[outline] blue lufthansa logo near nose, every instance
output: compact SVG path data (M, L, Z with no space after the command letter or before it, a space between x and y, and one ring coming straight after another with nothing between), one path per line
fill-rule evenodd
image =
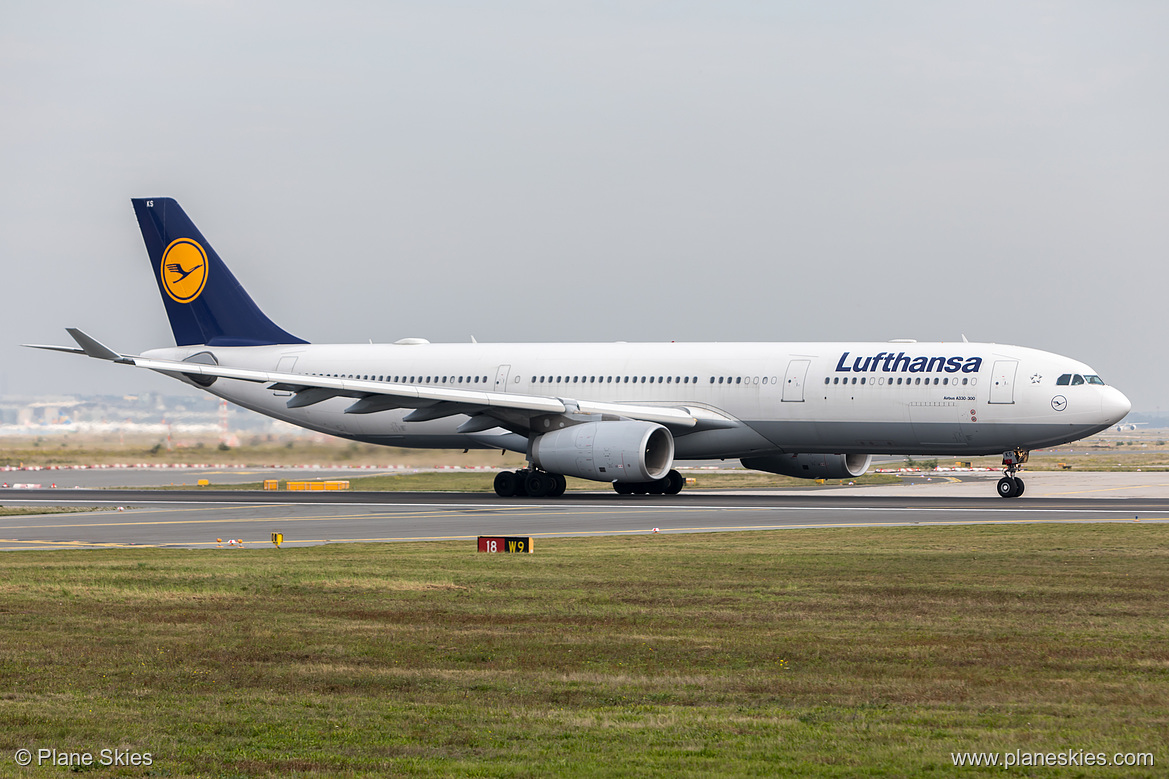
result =
M1057 395L1051 401L1051 406L1056 411L1062 411L1066 409L1067 405L1067 401L1065 397L1061 395Z

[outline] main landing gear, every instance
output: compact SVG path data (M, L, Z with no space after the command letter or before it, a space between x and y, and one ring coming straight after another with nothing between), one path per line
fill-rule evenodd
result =
M495 492L501 497L558 497L566 491L566 478L562 475L531 469L516 470L498 473L494 481Z
M566 487L566 479L563 475L550 473L530 468L520 470L499 472L494 479L494 491L501 497L526 497L543 498L558 497L564 494ZM685 484L685 479L675 470L670 470L666 476L656 481L635 483L627 482L614 482L613 487L618 494L625 495L641 494L662 495L671 495L679 493Z
M613 486L616 492L621 495L642 494L660 495L664 494L671 495L679 493L685 485L685 480L678 471L671 469L665 477L652 482L614 482Z
M1029 451L1017 450L1004 452L1003 458L1004 476L997 484L997 490L1000 497L1005 498L1015 498L1023 495L1025 488L1023 480L1015 475L1028 460Z

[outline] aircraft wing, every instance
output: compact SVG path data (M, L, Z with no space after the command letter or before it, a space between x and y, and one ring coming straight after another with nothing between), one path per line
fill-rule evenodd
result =
M476 432L498 426L528 428L531 417L560 414L594 414L659 423L679 433L703 429L737 427L743 423L712 410L701 407L617 403L559 397L429 386L273 372L181 361L153 359L117 353L79 330L68 328L69 332L81 348L26 344L30 347L85 354L92 357L152 370L174 377L213 377L269 384L271 390L294 393L287 403L289 408L301 408L338 397L351 398L355 400L344 413L363 414L393 409L414 408L405 421L424 421L462 414L473 417L458 429L461 433Z

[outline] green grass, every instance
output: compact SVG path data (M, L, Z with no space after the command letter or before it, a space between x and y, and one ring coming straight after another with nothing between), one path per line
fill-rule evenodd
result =
M1169 590L1169 525L1123 524L821 530L538 540L534 555L478 555L468 542L203 551L139 550L16 552L0 556L0 774L18 775L10 756L20 747L74 750L126 749L152 752L153 767L120 769L120 775L213 776L711 776L999 776L1003 769L952 768L951 751L1075 750L1152 752L1163 767L1169 756L1169 636L1164 593ZM1157 769L1093 769L1010 771L1010 776L1154 776Z

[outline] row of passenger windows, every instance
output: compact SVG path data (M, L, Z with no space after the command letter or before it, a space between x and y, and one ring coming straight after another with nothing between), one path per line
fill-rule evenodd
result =
M321 376L348 379L411 384L470 384L487 383L488 376L450 376L410 376L331 374L311 374Z
M902 385L904 380L904 385L940 385L959 384L958 378L940 377L926 378L918 377L897 377L895 383L893 377L889 377L887 381L889 385ZM866 384L867 377L854 377L847 377L826 377L824 384ZM868 384L886 384L886 377L878 377L874 380L869 378ZM962 378L961 385L976 385L977 378Z
M1060 386L1090 384L1105 385L1101 378L1096 375L1063 374L1057 379L1056 384Z
M556 383L601 383L605 384L618 383L632 383L687 384L699 382L697 377L659 376L623 376L531 376L531 384Z
M531 376L531 384L557 383L622 384L630 383L687 384L698 384L698 377L684 376ZM488 376L423 376L328 374L311 374L325 377L411 384L454 384L458 385L487 383ZM778 383L777 377L710 376L710 384L759 384ZM824 384L886 384L886 378L879 376L876 380L854 377L826 377ZM904 384L958 385L958 379L930 377L904 378ZM1056 381L1061 385L1085 383L1085 376L1066 374ZM888 377L888 384L902 385L903 377ZM1087 376L1087 383L1104 384L1097 376ZM976 384L978 379L962 378L961 385Z

